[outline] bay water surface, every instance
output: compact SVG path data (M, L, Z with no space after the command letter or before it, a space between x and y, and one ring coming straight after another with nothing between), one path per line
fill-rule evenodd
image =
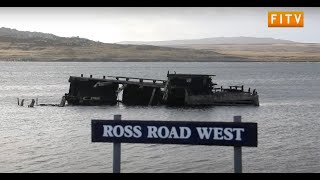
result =
M177 63L169 62L156 62L152 63L134 62L0 62L0 172L112 172L112 143L91 143L91 119L112 119L114 114L122 114L122 119L131 120L164 120L187 121L219 121L232 122L235 115L241 115L243 122L258 122L258 147L242 147L243 171L248 173L273 172L285 173L294 172L320 172L320 63L252 62ZM162 106L146 107L138 106L134 107L118 106L69 106L63 107L37 106L33 108L22 107L17 105L17 98L26 98L25 105L29 104L32 98L38 98L40 103L60 103L61 98L69 89L68 76L87 76L100 77L110 75L162 79L166 79L167 70L178 73L215 74L213 81L219 86L242 85L246 88L256 89L260 97L260 107L248 106L236 107L226 106L199 108L177 108ZM128 144L122 143L122 153L121 168L122 172L153 172L157 173L166 172L212 172L233 173L233 147L219 146L171 145L147 144Z

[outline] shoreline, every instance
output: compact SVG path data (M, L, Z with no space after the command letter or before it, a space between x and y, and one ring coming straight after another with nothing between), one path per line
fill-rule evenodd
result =
M192 63L199 62L241 62L274 62L272 63L277 62L320 62L320 58L319 60L296 60L292 61L280 60L268 60L264 61L258 60L251 60L253 61L247 60L230 60L224 61L206 60L189 60L191 61L185 60L0 60L0 62L173 62L177 63L194 62Z

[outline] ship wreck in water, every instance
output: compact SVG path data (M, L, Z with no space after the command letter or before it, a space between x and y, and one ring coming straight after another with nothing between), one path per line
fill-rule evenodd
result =
M68 105L115 105L120 102L125 105L144 105L148 106L153 105L196 106L203 105L250 105L259 106L259 97L256 90L251 91L250 88L246 91L244 90L244 86L231 86L224 88L212 82L212 77L216 75L190 74L170 74L168 71L167 80L150 79L129 77L111 76L101 78L85 77L82 75L79 77L72 76L69 78L70 86L69 93L65 94L64 99L67 101Z

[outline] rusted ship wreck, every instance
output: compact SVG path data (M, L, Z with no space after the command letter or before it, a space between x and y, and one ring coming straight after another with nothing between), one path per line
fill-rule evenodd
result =
M86 77L82 75L80 77L72 76L69 78L70 86L69 91L64 97L68 104L69 105L115 105L120 102L125 105L168 105L187 106L210 105L250 105L259 106L259 97L256 90L250 91L250 87L247 91L244 90L244 86L230 86L227 88L217 87L217 84L212 82L212 77L216 75L190 74L170 74L168 71L167 80L150 79L129 77L113 76L104 77L100 78ZM123 97L119 97L121 93Z

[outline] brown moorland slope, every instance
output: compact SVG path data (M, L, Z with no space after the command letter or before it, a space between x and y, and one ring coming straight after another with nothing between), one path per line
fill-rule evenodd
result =
M190 49L185 49L168 47L164 47L148 45L125 45L105 43L97 42L82 38L76 37L67 38L55 36L56 35L35 32L21 31L5 28L0 28L0 60L5 61L246 61L247 59L217 53L213 51Z

